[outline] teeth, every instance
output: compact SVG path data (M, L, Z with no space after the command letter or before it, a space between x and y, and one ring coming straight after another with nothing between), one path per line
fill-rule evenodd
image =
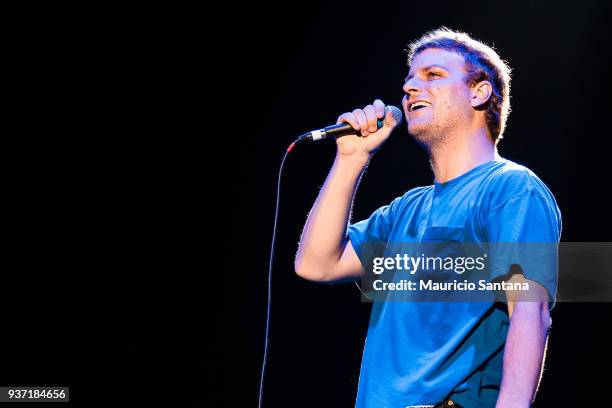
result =
M423 107L425 107L429 105L429 103L425 102L415 102L417 103L413 103L410 107L410 110L411 112L418 108Z

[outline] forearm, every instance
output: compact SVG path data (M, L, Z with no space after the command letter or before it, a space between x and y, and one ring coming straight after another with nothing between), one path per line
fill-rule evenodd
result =
M339 261L346 244L346 230L348 225L352 203L360 178L367 165L367 160L337 155L331 170L308 216L299 245L295 263L296 271L302 275L316 274L327 267Z
M543 366L550 322L550 318L548 314L547 304L535 302L518 302L514 306L504 352L503 371L502 382L496 408L519 408L529 407L535 396L541 375Z

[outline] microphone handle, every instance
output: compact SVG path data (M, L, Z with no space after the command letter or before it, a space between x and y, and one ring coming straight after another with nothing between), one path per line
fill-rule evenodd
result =
M324 129L316 130L305 134L299 137L298 141L308 140L309 141L315 141L328 138L331 138L335 139L352 134L356 134L357 136L361 137L360 132L354 129L350 124L345 122L325 127ZM384 124L383 119L377 119L377 129L382 128Z
M324 129L325 135L324 137L331 138L337 138L351 134L357 134L357 136L361 137L360 132L354 129L350 124L346 123L342 123L338 124L329 126ZM383 128L383 119L377 119L377 129Z

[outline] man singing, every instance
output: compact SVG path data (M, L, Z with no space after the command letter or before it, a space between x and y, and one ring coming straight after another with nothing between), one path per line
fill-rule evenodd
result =
M368 219L349 225L350 211L360 178L375 151L380 148L397 124L381 100L339 117L338 122L347 122L359 133L337 139L337 155L326 181L307 219L295 261L295 270L300 277L315 281L334 281L361 277L370 261L363 252L365 243L449 241L490 243L559 243L561 230L561 214L552 193L532 171L500 156L497 151L510 109L510 70L493 49L465 34L443 28L429 33L410 45L408 61L410 69L404 84L403 109L409 133L429 153L435 178L433 185L415 188L375 211ZM554 305L557 277L544 270L539 260L524 253L514 253L490 268L489 280L529 283L532 301L522 301L517 291L505 291L505 302L374 302L362 360L356 407L381 408L452 406L467 407L529 407L535 396L541 375L550 323L549 309ZM384 118L384 125L377 130L377 120Z

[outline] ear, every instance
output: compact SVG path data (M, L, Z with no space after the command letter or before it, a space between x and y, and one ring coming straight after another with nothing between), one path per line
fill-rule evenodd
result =
M470 104L475 108L480 106L486 103L490 98L492 94L492 86L489 81L482 81L474 85L471 89L471 97Z

